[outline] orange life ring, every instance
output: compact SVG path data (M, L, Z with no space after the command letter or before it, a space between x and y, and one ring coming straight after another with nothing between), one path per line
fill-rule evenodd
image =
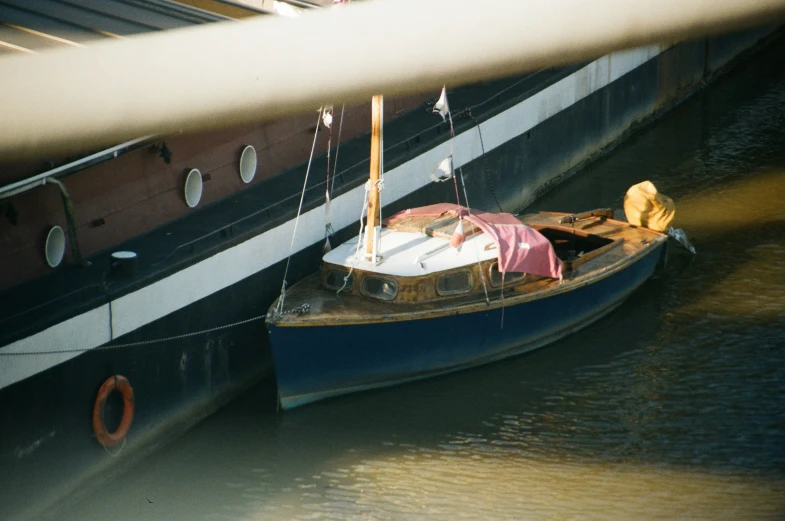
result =
M125 438L133 420L135 404L133 390L129 382L124 376L119 375L115 375L110 377L104 382L100 388L94 405L92 422L94 433L99 443L106 447L112 447L121 443ZM106 400L111 393L116 390L119 391L123 398L123 414L119 427L113 432L108 432L104 420Z

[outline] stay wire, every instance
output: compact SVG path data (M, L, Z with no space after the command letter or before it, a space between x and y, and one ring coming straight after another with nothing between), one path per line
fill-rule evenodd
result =
M450 163L451 173L453 176L454 185L456 197L456 203L460 206L461 203L460 200L457 178L454 171L454 140L455 136L451 112L448 107L447 113L449 121L450 129ZM467 199L466 204L468 209L469 204Z
M330 197L332 200L332 194L333 196L335 178L337 173L337 169L338 157L341 143L341 139L343 123L345 107L345 102L342 106L340 122L336 147L335 157L333 165L333 176L329 188Z
M344 278L344 283L341 288L336 291L336 295L345 289L359 259L363 236L364 224L363 218L369 203L370 186L370 180L366 182L364 200L359 220L360 226L356 249L350 270Z
M307 167L299 204L291 240L290 247L281 288L281 294L277 308L278 313L282 311L284 305L286 286L287 284L286 279L290 265L292 253L303 205L309 174L314 156L315 146L317 139L323 112L323 108L320 108L319 112L310 155Z
M479 246L474 245L477 255L477 263L481 281L483 286L486 302L486 304L490 302L484 274L481 264ZM454 161L453 152L453 143L455 138L453 121L451 113L448 107L447 113L449 121L450 129L451 169ZM471 208L469 203L465 180L460 166L457 170L461 178L461 184L463 189L467 212L471 215ZM458 202L459 207L460 205L460 201L458 197L457 177L454 172L452 172L455 183L456 195Z
M331 146L332 138L333 128L332 120L334 111L331 106L329 113L330 113L330 124L328 127L329 131L328 138L326 162L326 174L325 185L328 190L328 200L331 199L331 193L329 192L330 182L330 176L331 172L330 165Z

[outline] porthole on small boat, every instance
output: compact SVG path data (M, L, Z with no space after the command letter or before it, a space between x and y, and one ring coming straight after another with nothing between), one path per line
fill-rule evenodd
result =
M489 270L490 279L492 287L500 287L502 284L502 273L498 271L498 263L493 263ZM520 281L524 279L526 275L525 273L508 272L504 274L504 285Z
M253 180L255 176L257 168L257 156L254 146L248 145L242 151L239 164L240 175L243 182L247 184Z
M392 300L396 297L398 290L397 283L392 280L373 277L365 277L362 282L362 291L369 296L383 300Z
M330 270L325 275L324 282L325 288L337 291L343 289L347 291L352 289L354 282L354 273L347 273L346 271ZM345 280L348 274L348 278Z
M472 280L471 273L467 270L440 276L437 280L437 293L441 295L450 295L467 292L472 288Z
M188 174L185 181L184 192L186 203L190 208L196 207L200 202L203 190L203 182L201 174L198 169L192 169Z
M60 226L54 225L49 231L46 238L44 250L46 262L51 267L56 267L61 263L64 256L65 248L65 234Z

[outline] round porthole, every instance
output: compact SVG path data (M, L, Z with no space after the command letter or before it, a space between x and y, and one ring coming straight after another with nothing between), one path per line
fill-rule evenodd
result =
M61 263L64 256L65 248L65 234L60 226L54 225L49 231L46 238L45 247L45 251L44 251L47 264L51 267L56 267Z
M194 208L199 204L203 190L203 182L201 174L198 169L192 169L188 174L185 181L184 192L186 202L189 207Z
M257 167L257 156L254 146L248 145L243 150L241 154L239 166L240 174L243 182L247 184L251 182L255 176Z

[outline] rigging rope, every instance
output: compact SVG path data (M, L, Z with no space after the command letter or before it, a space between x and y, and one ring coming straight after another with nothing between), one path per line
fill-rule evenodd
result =
M450 166L451 170L453 169L454 159L454 137L455 139L453 122L451 112L448 107L447 113L449 121L450 129ZM456 176L454 175L454 171L452 171L455 191L456 199L456 203L460 206L461 202L460 201L458 185ZM466 206L468 209L469 205L468 200L466 200Z
M332 172L332 179L330 179L330 158L332 135L332 125L334 112L334 108L330 106L330 135L328 140L325 188L325 243L323 249L325 253L331 250L332 246L329 239L335 232L331 220L331 204L337 170L338 155L340 149L345 103L342 107L334 162Z
M281 296L278 303L277 311L282 313L285 297L285 292L287 284L286 278L288 274L295 239L300 217L302 210L309 174L314 156L315 147L324 110L322 106L319 110L319 112L310 155L306 170L306 172L297 212L291 241L281 288Z
M335 157L333 168L333 176L332 181L329 187L330 198L332 198L334 188L334 184L337 170L337 166L338 158L341 142L341 138L343 123L345 107L345 102L342 106L341 115L338 134Z
M331 218L331 196L329 188L330 186L330 161L332 134L332 129L333 115L334 111L332 106L330 106L329 117L323 112L323 118L329 130L326 161L325 196L325 208L324 212L325 218L325 243L322 250L326 253L332 249L329 238L334 232L332 227Z
M475 242L475 248L477 255L477 261L478 269L483 287L486 303L490 302L484 273L481 264L479 247ZM455 138L453 121L448 102L447 105L447 112L450 128L450 167L453 168L454 161L453 152L453 143ZM458 172L461 178L461 184L463 189L467 212L471 215L471 208L469 204L465 181L461 167L458 167ZM457 203L460 207L460 202L457 181L457 177L454 172L451 172L453 175ZM446 96L446 87L443 87L445 98Z
M344 283L340 289L336 291L336 295L346 288L349 279L352 274L357 262L360 257L360 253L362 242L364 225L363 216L364 216L369 203L370 189L371 185L370 180L365 183L365 192L363 205L361 210L359 222L360 222L360 228L357 241L357 246L350 270L344 278Z

